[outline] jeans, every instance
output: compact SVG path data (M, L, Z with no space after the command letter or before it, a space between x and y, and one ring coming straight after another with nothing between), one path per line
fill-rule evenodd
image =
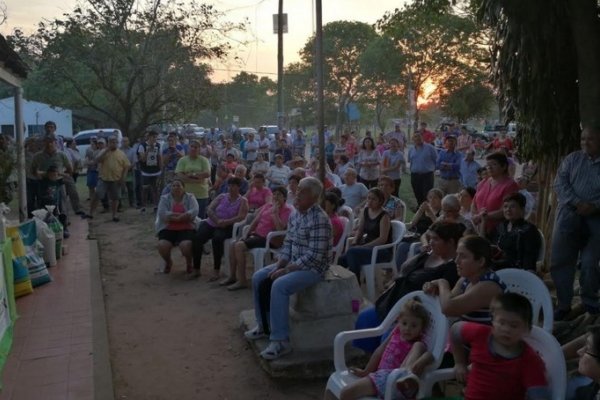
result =
M224 253L224 241L232 236L233 225L221 228L212 226L205 221L203 221L195 233L192 243L193 259L193 265L194 269L199 270L201 266L201 262L203 250L203 245L209 240L211 240L214 264L214 270L220 270L221 261Z
M289 340L289 299L291 295L315 284L322 280L322 276L317 272L313 270L297 270L284 275L274 280L271 289L270 308L270 340L275 341ZM264 280L269 279L269 274L278 268L276 264L272 264L253 273L252 282L255 314L257 323L262 330L262 324L263 318L260 304L261 300L259 287Z
M557 211L552 242L552 254L550 266L552 278L556 287L559 309L566 310L570 308L574 292L575 267L578 259L581 263L580 282L582 303L587 306L600 308L598 293L600 286L600 215L596 215L584 217L576 214L574 210L568 206L560 206Z
M352 271L357 277L360 285L361 266L364 265L370 264L373 251L373 248L367 248L355 247L350 249L338 259L338 264ZM379 251L376 262L382 262L389 261L391 257L391 253L390 249L385 249L384 251Z

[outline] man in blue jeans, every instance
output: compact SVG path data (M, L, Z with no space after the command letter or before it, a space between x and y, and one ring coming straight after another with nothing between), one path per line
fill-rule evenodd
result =
M289 342L289 296L319 282L329 267L329 251L332 246L332 228L328 216L318 203L323 190L323 184L313 176L301 179L298 187L295 203L296 210L291 213L288 223L288 230L277 262L254 273L252 280L254 304L257 326L244 334L247 339L254 340L269 336L270 342L267 348L261 352L261 357L268 360L273 360L293 351Z
M578 259L581 263L580 280L582 302L586 311L591 314L600 314L599 292L600 287L600 126L584 128L581 137L581 150L570 154L561 162L554 185L558 201L552 244L551 273L557 292L558 306L555 312L555 320L563 320L570 311L574 290L575 265Z

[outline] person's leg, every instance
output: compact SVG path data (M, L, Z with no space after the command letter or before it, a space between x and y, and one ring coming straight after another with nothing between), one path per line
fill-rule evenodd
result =
M190 240L184 240L179 243L179 248L182 255L185 258L186 262L186 271L188 271L192 269L192 241Z
M399 197L399 192L401 184L401 179L396 179L392 182L394 182L394 191L393 195Z
M237 248L242 241L233 242L229 248L229 272L227 278L220 282L220 285L224 285L231 284L237 281L236 277L237 265L237 261L236 252Z
M430 173L424 174L422 178L422 184L423 182L422 191L422 196L424 200L427 198L427 194L434 186L434 174L435 173L431 172Z
M120 191L120 182L107 182L108 188L107 192L110 203L113 222L118 222L117 213L119 203Z
M142 211L145 211L146 206L148 197L149 186L148 185L148 177L141 175L141 194L140 205L142 209Z
M574 293L574 289L575 265L577 261L580 248L584 245L583 238L581 234L583 230L583 225L579 216L573 211L569 210L564 207L560 207L557 211L557 216L555 221L552 241L551 272L551 276L556 288L557 298L558 302L557 311L567 312L571 307L571 303Z
M230 258L230 260L235 260L234 263L236 267L235 275L238 281L242 284L247 285L246 272L246 253L248 250L246 244L242 241L238 241L234 247L234 251L233 258Z
M131 208L135 207L135 193L133 187L133 183L132 181L129 181L125 182L125 188L127 192L128 201L129 205Z
M261 312L260 303L260 291L259 289L261 284L264 280L269 279L269 274L276 269L276 264L273 264L266 267L255 272L252 277L253 297L254 308L256 321L260 331L264 333L263 317Z
M361 270L361 265L369 264L371 260L372 250L371 248L350 248L344 256L346 265L342 265L348 269L355 274L360 284Z
M272 286L274 281L269 278L264 280L259 284L258 289L258 295L259 301L258 305L260 310L261 320L261 325L265 334L270 335L271 330L270 321L270 310L271 294Z
M201 199L196 199L199 207L198 217L202 219L205 219L206 217L206 210L208 203L208 198L205 198Z
M194 237L192 241L193 261L193 267L196 272L199 276L203 251L203 247L206 242L212 238L215 228L210 225L206 222L202 222L197 231L195 231Z
M600 307L598 294L600 289L600 216L594 216L585 218L585 224L587 228L587 241L581 251L581 268L580 275L581 297L583 303L587 311L593 314L600 314Z
M65 188L66 194L70 200L71 206L73 210L76 214L80 214L81 210L80 199L76 189L75 182L72 176L66 176L63 180L65 184Z
M412 173L414 174L411 174L411 186L415 197L417 202L417 206L421 206L419 205L425 200L421 197L421 193L419 176L420 175Z
M270 341L284 341L288 340L289 332L289 299L290 295L315 284L323 278L318 273L312 270L298 270L284 275L276 279L271 290L270 314L270 324L271 328Z
M141 201L143 196L142 183L141 171L138 169L134 169L134 183L135 189L136 205L137 207L141 207L142 205Z
M163 239L164 240L159 240L157 247L159 253L161 257L165 262L165 266L163 270L164 273L169 273L172 267L172 260L171 255L172 243L168 241Z
M340 400L352 400L362 398L362 397L373 396L377 394L372 382L369 377L363 377L359 379L344 387L340 393Z
M232 236L232 226L224 228L216 228L213 235L212 240L212 245L214 265L214 276L219 277L219 272L224 251L224 241Z

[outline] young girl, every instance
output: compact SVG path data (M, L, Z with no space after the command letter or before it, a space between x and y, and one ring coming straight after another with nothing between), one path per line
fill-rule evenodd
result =
M426 366L434 360L431 353L427 351L426 346L422 340L429 323L429 314L423 305L418 300L410 300L404 306L399 315L397 325L388 337L377 349L364 369L349 369L352 373L360 378L347 386L341 391L340 400L357 399L366 396L377 396L384 399L387 377L394 369L402 367L407 369L407 378L412 378L412 385L404 378L404 384L399 384L398 388L402 399L414 398L418 390L418 382L415 375L420 375Z

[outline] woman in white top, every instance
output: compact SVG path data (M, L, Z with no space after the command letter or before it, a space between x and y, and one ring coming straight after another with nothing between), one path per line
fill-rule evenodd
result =
M264 176L266 176L268 171L269 171L270 166L268 161L265 161L265 158L263 153L258 153L257 156L256 160L252 165L250 173L250 174L252 178L255 174L260 173Z
M380 173L379 167L381 160L380 154L376 151L373 139L369 137L365 137L362 144L362 149L359 153L357 162L360 166L359 181L369 188L377 187L378 180Z
M277 154L275 157L275 164L270 167L266 175L269 186L271 190L278 186L287 186L289 176L291 171L289 167L283 164L283 155Z

